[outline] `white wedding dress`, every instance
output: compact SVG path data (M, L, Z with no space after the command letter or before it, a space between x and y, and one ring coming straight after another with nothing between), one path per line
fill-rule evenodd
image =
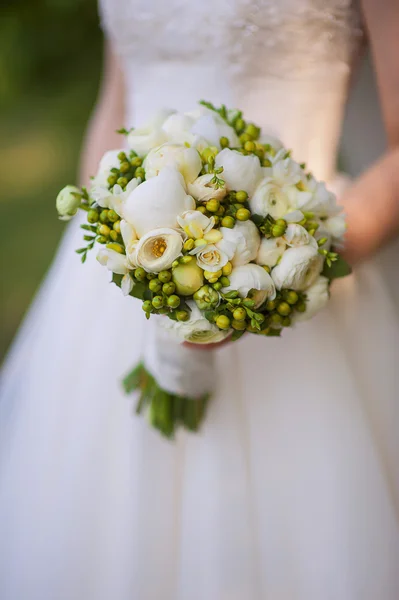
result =
M72 251L80 245L81 231L75 222L69 228L51 270L4 366L0 407L0 599L9 600L398 600L399 591L399 282L397 245L355 271L354 275L334 285L330 306L313 320L284 333L283 339L249 336L216 352L217 388L200 434L179 433L175 442L167 441L131 412L135 398L124 396L118 380L139 360L146 341L146 323L139 302L122 296L93 256L84 267ZM306 161L316 176L336 185L336 152L353 60L362 35L357 7L347 0L103 0L101 10L105 29L121 59L127 82L127 124L141 123L161 106L190 110L200 98L241 108L246 116L282 138L300 161Z

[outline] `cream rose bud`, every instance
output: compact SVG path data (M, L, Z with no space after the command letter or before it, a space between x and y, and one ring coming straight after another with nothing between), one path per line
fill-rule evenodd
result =
M172 279L176 286L176 292L181 295L186 296L192 296L196 291L202 287L204 279L203 278L203 270L198 266L194 260L192 260L188 263L179 265L173 269Z
M144 127L133 129L129 134L127 140L129 148L135 151L140 156L144 156L153 148L159 146L167 141L166 135L162 128L165 121L174 111L168 110L159 111Z
M224 331L220 330L206 319L196 305L191 299L186 302L191 310L189 320L182 322L170 321L168 324L164 319L164 327L174 332L177 337L182 341L198 344L208 344L220 342L227 338L230 334L232 332L228 330Z
M147 180L158 175L163 168L168 167L177 169L182 175L186 184L193 182L197 177L202 167L202 162L199 154L197 150L193 148L188 148L183 145L166 143L156 148L153 148L148 154L144 161L143 166L145 170Z
M245 190L251 197L254 191L262 177L262 168L258 157L252 154L248 155L244 155L236 151L225 148L215 157L215 164L217 168L223 167L223 171L220 176L225 182L228 190Z
M181 255L183 244L182 236L176 230L165 228L160 228L151 231L141 237L135 249L138 265L144 268L147 272L156 273L170 268L175 260Z
M258 308L267 298L274 299L276 295L276 291L274 283L270 276L261 266L254 264L248 264L234 268L229 277L230 281L230 285L222 290L225 294L229 291L237 291L241 298L246 298L250 290L254 290L252 297Z
M124 150L121 149L114 149L106 152L101 159L99 165L97 173L94 178L92 182L92 186L99 186L108 187L108 177L110 176L112 168L119 168L120 162L118 158L118 154Z
M311 244L317 247L317 243L313 236L310 236L308 232L305 228L298 224L289 224L283 236L282 237L286 244L291 247L295 247L304 245Z
M56 208L58 212L59 216L61 220L68 220L75 215L81 202L82 193L77 187L70 185L66 185L59 193L56 199Z
M248 220L249 221L237 221L233 229L226 228L222 227L220 230L225 241L230 242L236 246L234 254L231 261L234 267L246 264L254 260L257 256L260 244L260 235L257 227L252 221Z
M254 194L249 201L251 212L265 217L268 215L275 219L283 218L289 210L289 198L287 192L287 188L281 187L274 182L272 178L266 176L259 184L255 190Z
M319 253L317 248L312 245L297 246L299 247L288 248L283 254L279 263L272 271L271 275L277 289L289 288L298 291L304 290L312 284L320 273L323 265L323 260Z
M256 263L263 266L267 266L271 268L275 266L280 258L284 252L286 248L286 244L281 236L280 238L262 238L259 249L256 259Z
M207 109L204 109L204 113L195 122L191 129L191 133L206 140L210 146L214 146L220 149L220 137L227 137L230 143L230 145L235 147L240 145L239 140L235 131L231 126L226 123L222 117L216 113Z
M316 280L306 291L306 311L303 313L295 312L293 318L294 322L303 321L310 319L323 308L324 308L329 299L329 282L327 278L323 276L319 276Z
M96 258L100 264L107 267L107 269L114 273L124 275L129 272L129 267L127 259L125 255L119 253L114 250L107 248L101 248L98 253Z
M124 205L124 217L134 228L139 238L149 231L162 227L173 228L177 226L177 217L186 211L195 209L195 202L193 198L185 193L183 176L175 169L165 168L158 175L144 182L131 192Z
M201 175L191 183L187 185L189 194L193 196L197 201L205 202L213 198L220 200L224 198L227 192L226 187L216 188L211 182L214 177L214 174L209 174Z

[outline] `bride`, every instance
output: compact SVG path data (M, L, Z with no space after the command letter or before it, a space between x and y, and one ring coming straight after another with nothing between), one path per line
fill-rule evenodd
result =
M383 255L376 252L399 233L399 71L397 67L399 8L396 2L363 0L361 8L349 0L251 0L190 2L153 0L102 0L100 9L109 41L101 96L88 131L81 178L87 182L104 151L121 145L114 131L124 124L142 123L161 106L189 110L201 98L241 108L249 119L274 132L313 173L337 190L348 214L347 258L357 264L354 275L334 285L330 306L313 320L275 340L252 337L213 351L221 376L205 423L198 436L181 432L174 443L166 441L131 413L131 401L119 388L117 379L140 359L146 331L140 304L124 299L115 286L107 286L103 270L92 257L83 268L71 252L81 243L78 223L69 227L53 266L7 360L3 376L0 409L0 599L7 600L397 600L399 593L399 359L399 302L398 245L387 246ZM349 82L366 30L372 47L389 144L387 154L355 183L345 188L345 179L335 173L336 154Z

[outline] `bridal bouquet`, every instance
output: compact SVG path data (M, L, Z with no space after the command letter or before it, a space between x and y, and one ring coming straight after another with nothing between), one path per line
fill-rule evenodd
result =
M335 250L341 246L346 223L334 195L301 164L297 163L280 141L263 133L255 124L246 122L241 112L201 102L198 110L185 114L169 111L162 112L143 128L119 131L125 138L125 148L106 152L89 190L68 186L59 193L56 204L61 219L69 220L80 208L87 212L87 223L83 225L85 246L77 250L84 263L89 250L98 247L97 261L112 273L112 279L124 295L140 299L145 316L156 320L155 327L149 327L143 361L124 380L126 391L140 390L137 412L148 410L150 422L165 435L171 437L179 424L195 431L201 422L214 380L212 352L201 352L180 343L209 344L227 339L236 340L245 335L280 336L284 329L315 315L328 301L330 280L350 273L350 269Z

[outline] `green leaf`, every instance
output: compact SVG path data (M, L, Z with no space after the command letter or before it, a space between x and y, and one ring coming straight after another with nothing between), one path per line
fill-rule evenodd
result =
M269 332L267 333L267 337L280 337L282 329L270 328Z
M143 300L147 288L145 283L143 282L137 282L133 287L132 292L131 290L130 295L141 300Z
M264 216L263 218L262 216L257 214L253 214L252 216L251 214L251 220L259 227L263 224L264 220Z
M74 251L78 254L81 254L86 252L86 248L81 248Z
M245 330L240 331L236 330L235 330L232 335L231 338L232 341L235 341L239 339L244 335L245 331Z
M116 284L119 287L121 287L121 283L122 279L123 276L119 274L113 273L112 276L112 282Z
M325 262L322 274L326 277L331 281L337 278L345 277L351 273L352 269L348 263L339 255L338 255L336 260L329 265Z

